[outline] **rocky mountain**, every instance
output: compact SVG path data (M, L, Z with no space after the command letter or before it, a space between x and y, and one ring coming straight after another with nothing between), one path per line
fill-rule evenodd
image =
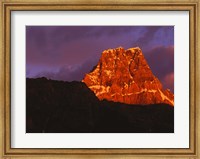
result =
M153 104L157 104L164 103L169 105L174 106L174 96L172 92L171 94L170 89L164 90L161 83L158 78L154 76L143 54L141 49L137 47L135 48L131 48L126 50L121 47L114 49L110 49L103 51L100 59L98 63L90 73L86 74L82 81L91 89L100 100L107 99L105 100L129 104L138 104L142 105Z
M174 133L174 107L167 104L139 105L132 105L104 100L100 100L95 96L94 92L89 89L85 83L81 82L69 82L49 80L45 78L39 78L35 79L26 79L26 132L29 133Z

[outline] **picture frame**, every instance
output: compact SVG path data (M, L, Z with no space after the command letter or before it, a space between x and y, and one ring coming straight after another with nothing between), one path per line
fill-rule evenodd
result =
M77 0L73 1L65 0L56 1L50 0L9 0L11 1L3 0L0 2L1 8L1 36L2 42L0 45L1 52L0 57L0 82L0 116L1 120L0 125L1 129L0 130L0 157L4 159L25 158L41 158L45 157L50 158L86 158L90 157L95 158L153 158L178 158L197 159L200 155L198 149L200 140L198 131L200 131L199 126L199 110L200 112L199 103L199 66L200 58L199 54L200 48L199 40L200 36L199 26L200 18L199 16L200 10L199 6L200 2L199 0L175 0L171 1L169 0L165 1L161 0L125 0L127 1L119 0L101 1L97 0L91 1L85 1ZM190 137L189 144L189 148L160 148L156 149L152 148L140 149L141 148L125 149L127 148L111 149L103 148L99 149L95 148L83 149L76 149L70 148L66 149L52 148L54 149L46 148L41 149L37 148L11 148L11 73L11 28L11 11L37 11L64 11L68 10L73 11L79 11L81 10L86 11L90 10L97 11L158 11L189 11L189 40L190 44L189 49L190 55L190 69L189 73L190 83L190 93L189 130Z

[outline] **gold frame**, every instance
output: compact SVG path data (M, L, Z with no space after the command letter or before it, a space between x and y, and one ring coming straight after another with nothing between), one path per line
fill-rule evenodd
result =
M198 126L200 106L198 98L200 94L199 91L200 82L199 80L200 46L198 39L200 36L199 26L200 18L199 14L200 14L200 0L106 0L96 0L92 1L88 0L75 0L73 1L67 0L3 0L0 2L1 12L1 17L0 38L2 42L0 44L0 117L0 158L6 159L41 158L86 158L90 157L95 158L144 158L176 158L195 159L199 158L200 154L198 151L198 144L200 140L198 133L199 128ZM172 149L174 148L166 149L19 149L11 148L10 141L11 130L10 129L10 116L11 118L10 109L10 83L11 79L10 74L10 69L11 65L10 58L10 34L11 22L10 24L11 11L16 11L19 10L121 10L119 11L128 10L153 10L158 11L162 10L173 11L189 11L190 21L189 20L190 26L190 79L190 148L186 149Z

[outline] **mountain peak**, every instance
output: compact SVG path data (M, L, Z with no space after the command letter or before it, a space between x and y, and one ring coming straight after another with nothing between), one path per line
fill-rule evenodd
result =
M105 99L109 101L119 102L129 104L153 104L164 103L174 105L174 95L168 90L163 90L162 85L158 79L158 78L154 76L143 54L141 49L138 47L130 48L126 50L122 47L117 47L119 48L105 50L103 51L100 59L96 67L93 71L85 75L84 79L82 81L94 92L97 97L101 100Z

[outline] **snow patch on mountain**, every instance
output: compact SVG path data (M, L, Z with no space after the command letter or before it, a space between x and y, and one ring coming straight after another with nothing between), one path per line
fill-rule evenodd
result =
M149 104L164 103L169 104L173 106L174 104L174 95L168 90L164 90L160 82L157 77L155 77L150 68L143 54L141 49L139 47L131 48L126 50L121 47L117 47L119 48L113 49L104 50L98 63L95 69L89 73L85 75L84 79L82 81L94 92L97 97L101 100L105 99L111 101L124 103L129 104Z

